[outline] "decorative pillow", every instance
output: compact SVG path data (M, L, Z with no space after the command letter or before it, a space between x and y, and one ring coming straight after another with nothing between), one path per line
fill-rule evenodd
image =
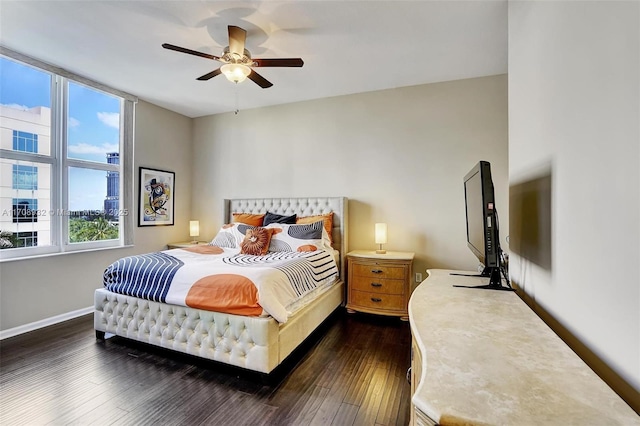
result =
M264 218L263 222L263 226L266 226L272 223L292 224L296 224L296 220L297 216L296 214L289 216L281 215L273 213L267 211Z
M263 221L266 214L261 214L239 213L233 213L233 223L242 223L253 226L263 226Z
M208 244L220 247L231 248L239 248L242 241L244 240L247 229L253 228L252 226L240 223L224 224L214 239Z
M240 246L241 248L241 254L245 254L257 256L266 254L269 248L270 243L274 230L261 227L246 229L245 237Z
M269 248L269 252L284 252L282 251L295 252L322 250L324 246L323 237L323 222L319 221L311 224L294 225L288 224L271 224L266 227L274 230Z
M328 244L330 247L333 243L332 237L333 219L333 212L328 212L330 213L320 215L297 217L296 224L302 224L313 223L317 221L322 220L324 225L324 227L328 236Z

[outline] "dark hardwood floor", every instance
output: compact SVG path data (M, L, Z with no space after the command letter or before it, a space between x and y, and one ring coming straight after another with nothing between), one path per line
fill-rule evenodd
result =
M270 377L115 337L99 343L95 338L92 315L0 341L0 425L7 425L234 425L407 425L409 419L410 387L405 378L410 362L410 332L408 323L396 319L362 314L347 315L341 307L297 350Z

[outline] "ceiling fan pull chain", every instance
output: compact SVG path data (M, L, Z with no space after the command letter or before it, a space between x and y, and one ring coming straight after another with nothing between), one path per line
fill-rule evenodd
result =
M238 88L238 84L236 81L234 90L235 94L235 103L236 109L235 107L234 113L236 116L239 112L239 97Z

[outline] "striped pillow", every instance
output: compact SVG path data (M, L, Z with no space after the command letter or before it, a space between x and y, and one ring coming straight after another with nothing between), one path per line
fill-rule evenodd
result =
M330 247L333 243L332 237L333 219L333 211L325 214L319 215L309 216L297 217L296 224L304 224L313 223L317 221L322 220L325 229L328 236L328 244Z
M273 223L265 226L274 230L269 248L269 252L304 252L322 250L324 246L323 239L323 221L319 221L309 224L296 225Z

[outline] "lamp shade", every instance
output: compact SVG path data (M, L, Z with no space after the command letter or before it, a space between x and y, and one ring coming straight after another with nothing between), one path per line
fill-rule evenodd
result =
M376 223L375 226L375 243L378 244L386 244L387 242L387 224L385 223Z
M251 72L251 70L248 66L241 64L234 64L232 63L223 65L220 69L221 71L229 81L237 83L244 81Z
M199 236L199 221L195 220L193 220L189 222L189 229L190 235L191 237L195 237Z

